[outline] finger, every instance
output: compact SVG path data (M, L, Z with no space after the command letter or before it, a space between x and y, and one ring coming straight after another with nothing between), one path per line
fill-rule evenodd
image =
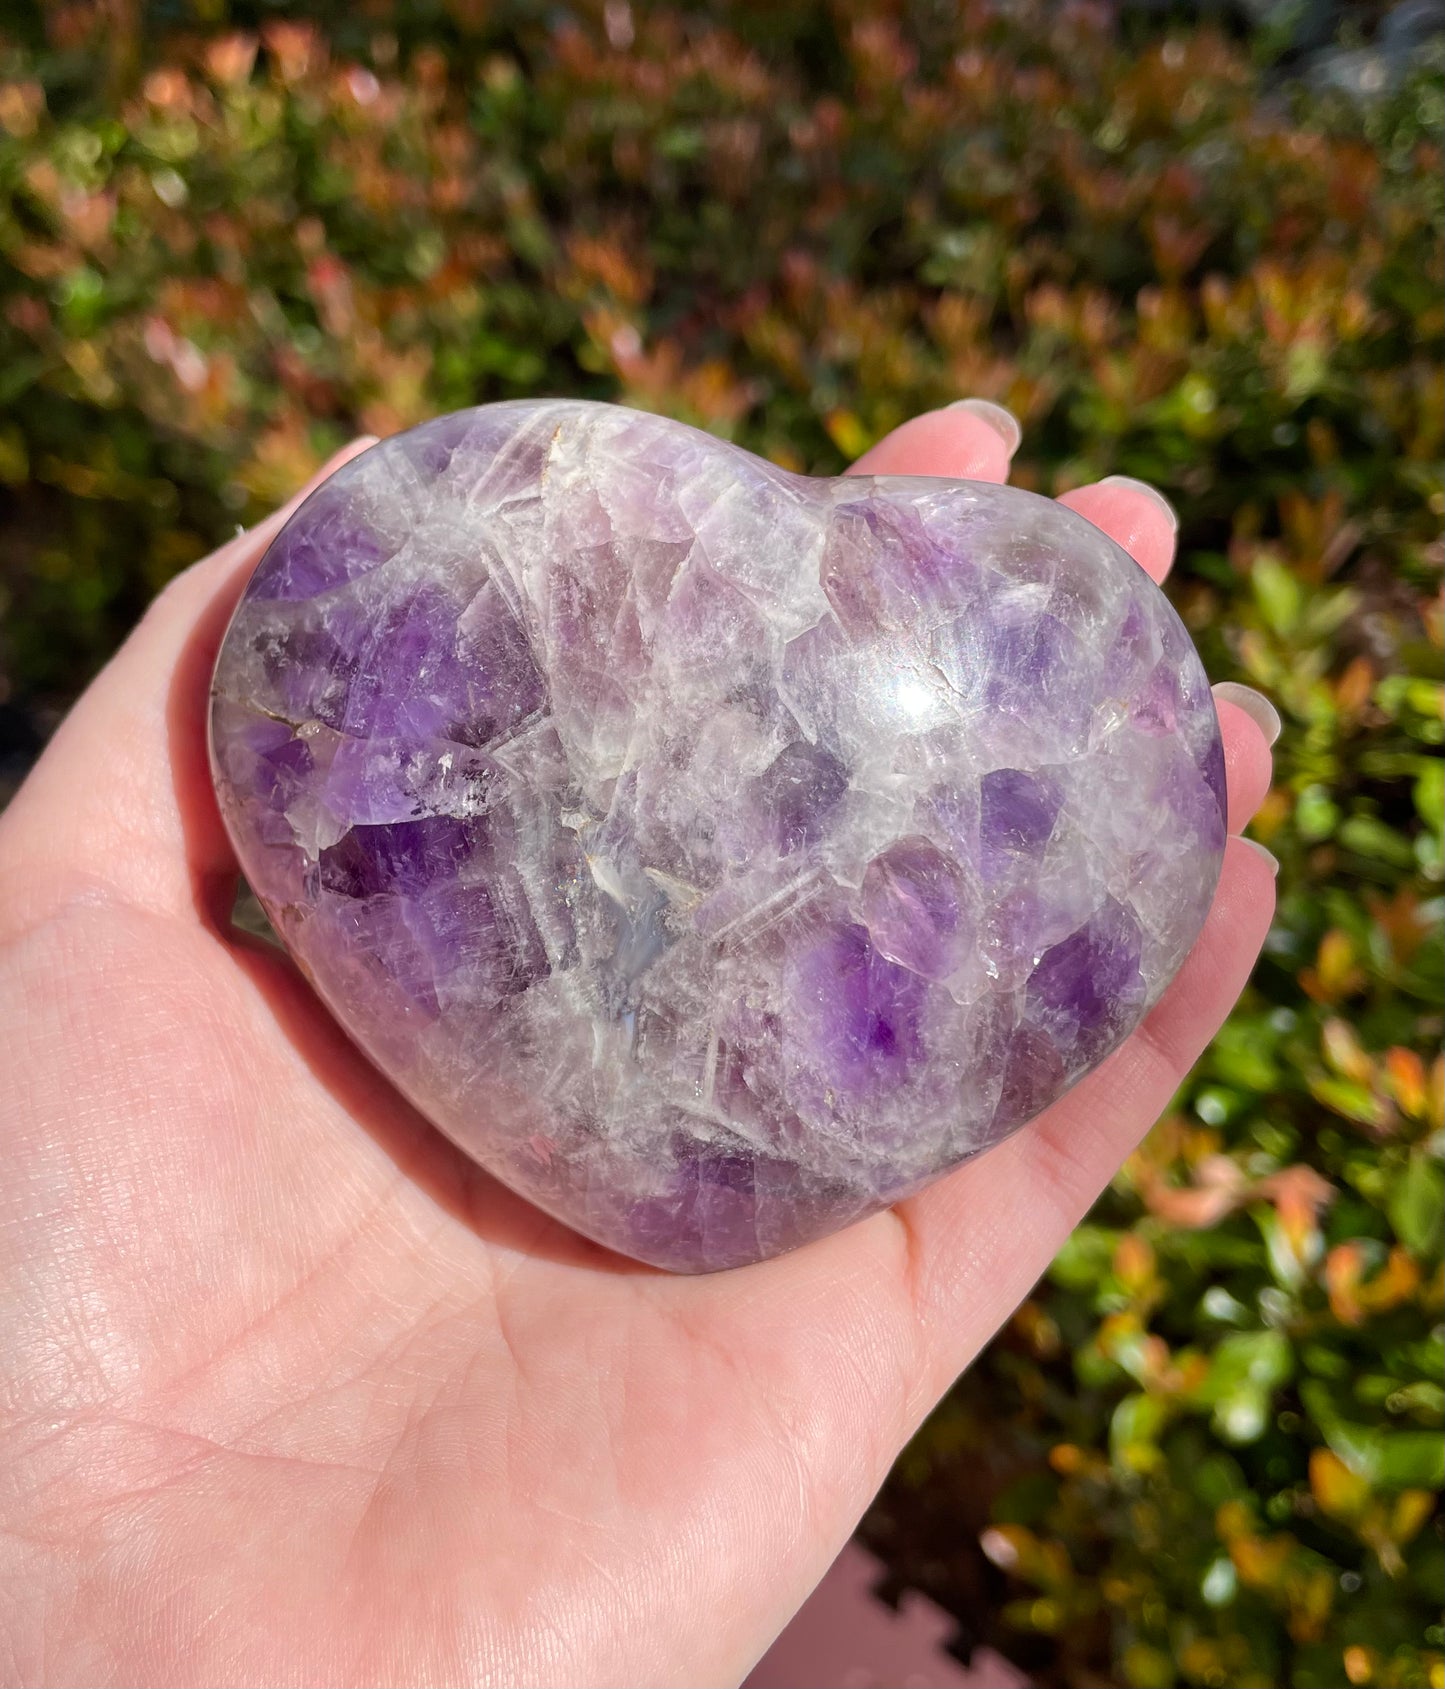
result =
M206 754L206 710L211 671L235 601L270 542L305 497L341 466L373 443L369 437L353 442L332 458L286 505L179 576L162 591L120 650L73 707L0 822L0 872L19 887L33 914L56 896L70 896L78 881L109 889L127 900L158 911L214 913L215 881L233 879L235 864L211 790Z
M1240 833L1258 810L1268 792L1272 777L1271 736L1261 727L1258 716L1223 694L1225 688L1215 688L1215 699L1225 753L1228 814L1227 825L1231 833Z
M1166 499L1147 483L1123 476L1115 476L1061 495L1059 502L1083 515L1127 550L1156 582L1162 582L1172 566L1176 547L1177 517Z
M1021 433L1017 421L1006 410L985 400L965 400L949 407L914 417L893 431L855 462L847 473L921 475L1004 482Z
M1123 1161L1161 1113L1231 1009L1250 975L1273 917L1275 878L1264 856L1241 840L1230 840L1216 897L1201 935L1182 970L1141 1027L1110 1059L1021 1133L894 1211L902 1225L909 1294L925 1340L919 1415L981 1347L1025 1295Z

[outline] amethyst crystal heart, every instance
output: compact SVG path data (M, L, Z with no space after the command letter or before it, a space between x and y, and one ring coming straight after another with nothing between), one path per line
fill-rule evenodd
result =
M1209 686L1186 632L1160 592L1121 549L1077 514L1017 489L925 478L808 480L674 422L603 405L511 402L444 417L371 449L313 494L272 545L247 587L216 666L211 745L221 804L245 872L286 944L351 1037L425 1114L499 1178L581 1232L642 1260L678 1270L709 1270L772 1256L884 1206L1015 1131L1114 1049L1162 992L1201 928L1224 848L1224 761Z

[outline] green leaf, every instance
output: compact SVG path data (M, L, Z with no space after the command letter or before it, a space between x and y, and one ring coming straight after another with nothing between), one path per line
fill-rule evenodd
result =
M1286 636L1293 630L1299 619L1303 602L1302 590L1299 581L1283 564L1269 554L1262 554L1255 561L1252 573L1252 580L1255 596L1262 612L1276 633Z
M1381 860L1403 868L1411 867L1414 862L1414 850L1410 840L1375 817L1366 815L1355 815L1348 818L1338 830L1340 843L1362 855Z
M1347 1119L1369 1126L1383 1125L1387 1113L1386 1105L1368 1087L1349 1080L1328 1076L1318 1076L1309 1078L1308 1085L1311 1094L1335 1113Z
M1445 1437L1434 1431L1411 1431L1362 1426L1340 1415L1325 1385L1308 1379L1300 1386L1301 1399L1330 1450L1357 1476L1379 1487L1437 1489L1445 1485Z
M1434 760L1425 763L1415 782L1413 795L1417 811L1425 824L1439 832L1445 825L1445 762Z
M1245 1445L1258 1440L1270 1422L1273 1393L1293 1376L1295 1356L1285 1334L1271 1329L1229 1334L1214 1348L1208 1374L1196 1393L1196 1401L1213 1409L1212 1423L1219 1436L1232 1445Z
M1300 792L1296 805L1295 824L1302 838L1308 842L1317 842L1329 837L1340 823L1340 808L1321 785L1310 785Z
M1140 1391L1126 1396L1117 1405L1110 1421L1110 1445L1112 1457L1116 1465L1126 1470L1148 1470L1158 1462L1157 1438L1167 1419L1167 1406L1161 1398Z
M1382 1431L1375 1434L1378 1449L1379 1475L1377 1481L1388 1487L1438 1489L1445 1485L1445 1438L1435 1431Z
M1057 1284L1069 1290L1084 1291L1095 1289L1109 1272L1120 1234L1118 1231L1085 1224L1077 1228L1066 1241L1051 1265L1050 1276Z
M1439 1251L1445 1226L1445 1170L1426 1152L1418 1151L1411 1155L1404 1172L1394 1185L1387 1207L1387 1215L1398 1238L1415 1256L1427 1256Z
M1393 1414L1411 1413L1422 1419L1438 1423L1445 1419L1445 1388L1432 1381L1421 1380L1393 1390L1384 1399L1388 1410Z
M1203 1388L1205 1400L1215 1400L1246 1383L1269 1393L1290 1380L1294 1371L1294 1354L1288 1339L1282 1332L1271 1330L1227 1334L1216 1346L1212 1354L1209 1376Z
M1218 1402L1211 1421L1218 1434L1231 1444L1243 1446L1254 1442L1263 1434L1269 1419L1269 1399L1266 1393L1247 1383L1240 1386Z

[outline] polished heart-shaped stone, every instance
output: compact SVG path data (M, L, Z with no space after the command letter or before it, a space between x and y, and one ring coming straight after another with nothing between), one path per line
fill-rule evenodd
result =
M353 1040L427 1117L500 1179L581 1232L640 1260L681 1271L732 1267L790 1249L915 1191L1024 1124L1112 1051L1160 995L1201 929L1225 845L1223 754L1209 685L1186 632L1161 593L1124 551L1076 513L1017 489L920 477L806 479L675 422L599 404L504 403L446 416L371 448L313 493L275 540L246 588L215 669L211 750L220 803L246 875L292 954Z

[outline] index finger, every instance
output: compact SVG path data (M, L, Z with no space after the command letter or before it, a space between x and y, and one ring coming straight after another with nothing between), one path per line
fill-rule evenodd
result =
M933 476L1003 483L1007 478L1010 463L1020 437L1019 425L1007 410L989 401L969 399L911 418L883 438L848 469L849 474Z

